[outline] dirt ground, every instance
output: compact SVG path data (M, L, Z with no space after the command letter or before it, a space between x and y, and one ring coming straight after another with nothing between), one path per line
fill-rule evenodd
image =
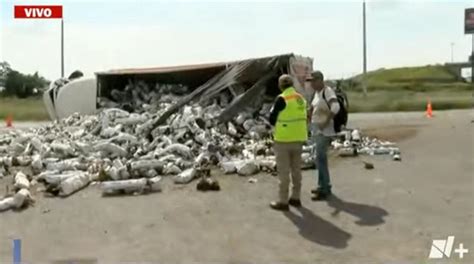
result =
M312 202L309 190L315 186L314 170L304 172L302 201L305 208L284 213L269 210L268 203L277 195L277 178L266 174L257 175L258 183L249 183L248 178L231 175L218 176L222 190L214 193L200 193L195 190L195 182L185 186L175 186L166 178L162 193L138 196L103 198L96 186L92 186L66 199L37 197L36 206L20 212L5 212L0 214L0 262L12 262L12 239L22 238L22 253L24 262L67 263L127 262L180 263L474 263L474 207L473 200L474 150L473 111L459 111L435 112L435 119L425 119L421 113L379 114L360 114L351 116L351 126L364 128L369 134L397 141L402 151L402 162L397 162L386 156L347 158L331 162L331 174L335 196L328 202ZM428 261L428 256L433 239L445 239L450 235L455 235L454 248L460 243L470 250L462 260L453 252L450 259ZM361 160L373 162L375 169L365 170ZM0 180L0 188L6 184Z

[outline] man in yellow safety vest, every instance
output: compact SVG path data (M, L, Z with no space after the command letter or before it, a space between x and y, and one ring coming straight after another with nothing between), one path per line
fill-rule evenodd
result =
M306 102L303 96L297 92L293 86L293 80L290 75L284 74L278 80L279 87L282 92L277 98L271 112L269 120L274 127L273 137L274 139L274 148L276 155L277 170L280 183L279 186L279 200L270 202L271 209L287 211L290 205L300 208L301 204L300 197L302 176L301 171L301 162L302 146L307 139L307 117ZM291 196L289 199L289 192L290 174L291 172L292 190Z

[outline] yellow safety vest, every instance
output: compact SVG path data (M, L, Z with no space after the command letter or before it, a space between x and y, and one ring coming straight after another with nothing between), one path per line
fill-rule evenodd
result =
M279 95L285 100L286 106L283 110L279 112L276 123L273 135L275 142L305 142L307 139L307 117L306 102L303 96L296 92L295 88L290 87L286 89Z

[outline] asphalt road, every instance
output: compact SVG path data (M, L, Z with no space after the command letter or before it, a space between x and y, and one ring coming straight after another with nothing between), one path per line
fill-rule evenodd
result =
M397 141L402 151L402 162L396 162L385 156L333 159L330 165L335 195L330 202L311 202L309 191L315 184L314 171L304 172L302 201L305 208L287 213L274 212L268 208L268 202L277 195L277 179L267 174L257 175L258 183L248 183L248 178L231 175L218 175L222 190L215 193L200 193L195 190L195 182L185 186L175 186L166 178L163 193L140 196L103 198L95 185L65 199L39 197L35 207L19 212L5 212L0 214L0 262L12 262L12 239L21 238L23 243L23 261L28 262L59 262L78 260L84 263L109 262L204 263L474 263L474 206L473 202L474 148L473 111L456 111L436 112L433 119L425 119L421 113L383 114L367 114L351 115L351 126L360 127L372 135ZM449 259L428 261L428 256L433 239L445 239L451 235L455 236L454 249L461 243L471 251L462 259L453 251ZM364 170L362 160L374 163L374 170Z

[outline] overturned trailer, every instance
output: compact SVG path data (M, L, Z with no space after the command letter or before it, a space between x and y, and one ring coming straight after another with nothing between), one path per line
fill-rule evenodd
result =
M180 100L160 116L156 121L156 125L164 123L166 119L182 107L191 102L198 102L204 104L217 100L226 108L219 117L219 121L227 121L243 110L259 109L264 102L273 101L278 92L277 83L278 76L285 73L292 75L295 80L295 88L309 99L313 94L304 87L304 79L312 70L313 58L290 54L228 62L168 67L112 70L96 73L96 82L83 88L76 82L72 82L49 92L57 96L45 96L45 103L52 119L64 118L73 113L88 114L94 113L103 108L120 107L130 112L140 112L137 106L142 106L144 99L134 91L138 85L147 86L146 91L152 91L147 87L167 86L171 93L180 96ZM128 100L128 104L123 103Z
M181 93L182 97L179 102L170 107L157 121L156 126L164 123L168 117L185 105L191 102L197 102L204 104L217 100L219 104L226 107L219 117L220 121L224 122L229 120L242 110L259 110L264 102L273 101L275 96L280 93L277 87L277 80L280 75L286 73L292 75L295 80L295 87L309 99L312 95L310 91L305 88L304 79L312 70L313 59L292 54L230 62L172 67L167 67L140 69L123 69L97 73L98 87L98 108L107 106L104 100L110 99L116 102L118 98L114 97L112 92L129 87L136 87L137 82L144 82L150 87L160 84L168 84L175 89L174 93ZM125 110L137 110L132 107ZM140 100L137 95L135 102Z

